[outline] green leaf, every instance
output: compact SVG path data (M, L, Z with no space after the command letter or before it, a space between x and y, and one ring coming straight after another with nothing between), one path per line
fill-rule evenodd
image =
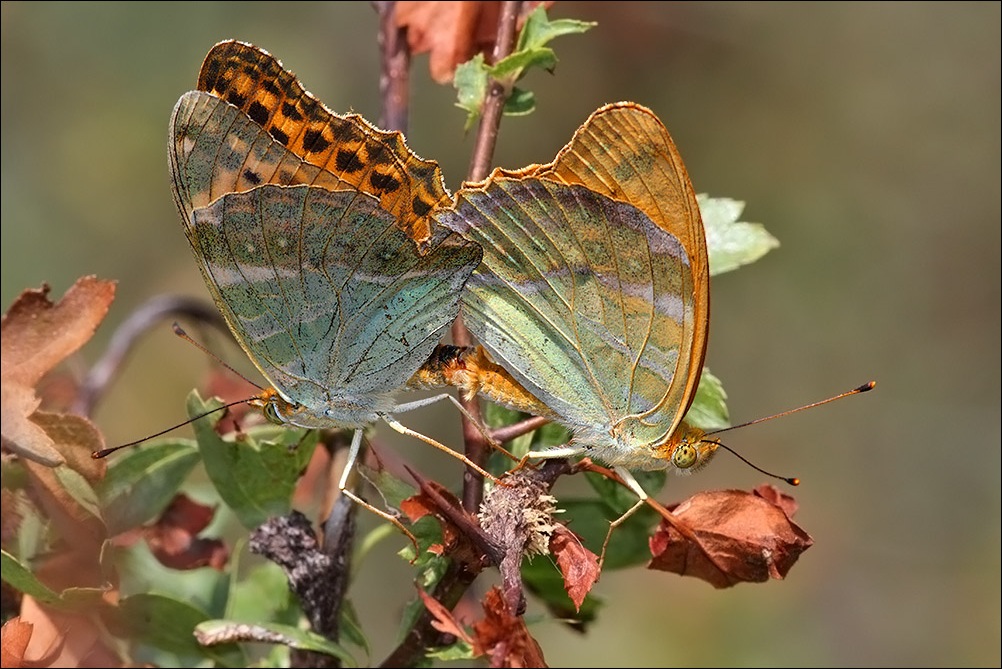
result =
M106 552L105 560L114 565L119 577L119 589L124 597L145 593L158 593L187 602L214 617L221 616L226 609L229 592L229 578L227 573L208 567L180 570L165 566L155 557L146 543L142 540L127 547L111 547Z
M469 61L458 66L454 75L453 84L457 91L457 106L468 112L463 131L468 131L481 114L491 79L497 81L509 93L504 108L504 115L525 115L535 110L535 97L533 92L515 89L514 84L526 75L529 70L537 68L553 71L558 60L553 50L544 45L559 36L584 32L597 24L567 19L549 21L544 7L540 6L529 15L520 33L515 50L492 66L486 66L483 54L477 54Z
M297 628L293 626L274 623L259 623L251 624L228 620L216 619L198 623L195 629L196 634L207 643L214 637L232 638L234 640L281 644L296 649L326 654L338 658L345 666L356 667L357 663L353 657L346 649L334 642L314 632Z
M190 604L168 596L155 594L137 594L122 600L117 607L104 609L102 617L109 629L117 636L128 639L134 639L153 646L175 656L177 664L173 666L192 666L207 658L223 666L246 666L246 658L242 650L235 643L209 647L200 646L194 636L195 627L209 619L205 612Z
M6 551L0 551L0 571L2 571L2 580L18 591L30 596L43 603L64 610L91 610L101 602L106 590L101 588L72 587L57 593L49 588L36 578L29 568Z
M28 595L46 604L57 604L60 600L59 594L50 589L38 580L28 567L23 564L3 549L0 553L0 564L2 575L2 580L16 590Z
M609 534L610 524L636 503L639 499L634 495L632 504L621 512L615 513L605 501L594 499L564 499L560 501L561 519L579 535L586 546L597 555L601 555L602 546L608 536L603 569L620 569L645 563L651 559L649 539L660 518L654 510L645 505L639 508ZM598 476L588 473L589 478Z
M200 459L195 441L171 439L156 442L134 450L113 462L97 489L105 522L111 535L139 526L159 516L178 492L181 485Z
M685 420L691 425L707 431L719 429L729 426L729 415L726 403L726 394L719 379L704 367L693 403L685 416Z
M457 66L452 83L457 91L457 100L456 105L467 112L467 116L464 126L464 132L469 130L480 115L486 97L489 78L488 69L485 64L483 54L477 54L470 60Z
M488 74L496 80L505 84L507 89L523 76L526 70L532 67L538 67L542 69L552 70L558 61L555 54L551 48L534 48L526 50L517 51L499 61L487 69Z
M470 660L474 659L473 648L469 643L457 638L454 643L449 645L427 650L425 654L425 658L435 659L441 661L455 661Z
M527 18L519 35L516 51L541 47L559 36L583 33L596 26L597 22L587 22L570 19L561 19L550 21L545 11L545 7L541 5L534 10Z
M67 492L82 508L95 517L103 520L97 495L89 482L78 472L67 466L58 466L53 469L56 478Z
M317 434L289 428L262 430L263 434L277 434L277 441L259 441L250 433L240 433L235 441L224 440L214 430L220 414L202 415L222 405L217 400L203 401L194 390L188 397L188 413L194 420L193 425L206 472L221 497L245 527L255 528L271 517L287 513L291 508L291 497L300 475L308 462L317 443Z
M291 594L287 577L281 567L269 561L251 568L245 576L231 586L226 608L226 618L248 622L272 621L286 624L295 624L301 616L298 599Z
M698 194L697 198L706 234L711 276L732 270L755 261L772 249L779 246L779 242L758 223L738 222L746 203L728 198L712 198L704 194Z
M536 98L534 93L517 87L514 87L505 103L503 113L508 116L520 116L530 114L535 110L536 104Z

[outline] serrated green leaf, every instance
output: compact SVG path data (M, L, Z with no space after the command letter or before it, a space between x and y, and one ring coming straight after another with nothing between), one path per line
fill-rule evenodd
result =
M305 432L290 428L266 434L278 434L280 442L257 441L249 432L238 435L238 441L223 440L213 429L219 418L219 414L202 415L222 405L217 400L203 401L195 390L188 397L188 413L194 420L193 425L205 469L220 496L246 528L255 528L271 517L288 513L291 507L291 496L297 482L317 443L317 432Z
M486 69L489 76L509 87L522 77L529 68L536 67L547 70L551 70L556 66L557 60L555 53L549 48L543 47L517 51L499 61Z
M597 22L587 22L570 19L559 19L550 21L545 11L545 7L541 5L531 12L526 19L517 41L516 51L535 48L543 46L557 37L565 35L583 33L596 26Z
M97 492L109 534L113 536L121 532L141 525L159 516L178 492L185 479L200 459L196 444L191 440L170 439L156 442L135 450L114 461L108 468L106 476L98 485Z
M684 419L691 425L707 431L719 429L729 426L729 415L726 403L727 396L719 379L704 366L694 401Z
M704 194L698 194L697 198L706 234L710 271L711 275L723 273L758 260L769 251L779 246L778 240L765 230L761 224L737 221L746 203L728 198L712 198Z
M200 636L209 636L228 635L233 628L242 628L242 633L247 641L281 644L295 649L326 654L338 658L345 666L356 667L357 663L352 655L342 646L314 632L276 623L260 623L250 624L231 620L216 619L199 622L195 629Z

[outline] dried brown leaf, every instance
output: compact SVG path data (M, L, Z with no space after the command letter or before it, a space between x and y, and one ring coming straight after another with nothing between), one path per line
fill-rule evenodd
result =
M0 666L7 668L16 668L24 666L24 655L32 636L33 624L24 621L19 617L14 617L4 623L0 632Z
M564 580L564 588L578 611L585 598L599 577L601 568L599 564L598 557L584 546L579 537L564 526L557 524L550 542L550 549L555 558Z
M64 460L59 443L33 420L41 403L35 389L42 377L89 340L106 314L114 296L115 283L88 276L80 279L69 289L58 303L54 304L48 299L49 287L27 290L20 295L0 320L0 374L3 447L46 466L59 466Z
M437 600L418 587L418 592L426 608L433 617L432 626L440 632L454 636L473 646L473 640L462 625L458 622L449 610Z
M473 624L474 638L473 646L475 656L490 654L492 667L547 667L541 647L530 634L522 617L513 614L507 604L503 594L499 588L495 587L486 593L482 604L485 612L485 618Z
M650 541L652 559L649 568L701 578L718 588L730 587L741 582L764 582L770 578L783 579L802 552L813 544L811 537L790 519L784 509L756 494L737 490L701 492L671 509L676 521L687 526L699 543L688 541L668 521L663 521Z

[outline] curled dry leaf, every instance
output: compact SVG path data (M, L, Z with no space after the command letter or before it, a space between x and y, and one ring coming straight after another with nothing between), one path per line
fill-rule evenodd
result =
M418 588L418 593L422 600L425 607L433 617L432 626L441 633L451 635L473 646L473 640L464 628L453 615L450 610L433 597L420 588Z
M739 490L726 490L700 493L670 509L676 520L685 524L699 541L698 545L684 539L674 527L663 520L650 541L652 558L648 568L701 578L718 588L730 587L740 582L764 582L770 578L783 579L802 552L813 544L811 537L788 516L784 508L758 494ZM757 490L783 502L789 509L793 499L782 500L780 491L769 491L770 486L762 486Z
M584 600L599 577L601 570L597 556L585 547L579 537L564 526L557 525L550 542L550 549L556 559L559 568L563 577L565 590L579 612Z
M49 286L23 291L0 320L0 349L2 356L0 367L0 386L2 390L2 427L3 447L23 457L50 467L58 466L66 460L62 452L69 447L38 423L36 414L41 402L35 389L42 377L88 341L106 314L114 297L115 283L88 276L78 280L55 305L48 298Z
M441 85L451 81L457 65L467 61L478 53L484 52L489 58L495 42L502 2L491 1L487 2L403 1L396 3L396 22L398 27L406 29L409 48L413 54L429 53L429 66L432 79ZM523 2L519 21L519 28L530 12L540 5L551 6L554 2Z
M475 655L491 655L491 667L547 667L546 663L540 646L527 629L524 618L513 613L506 603L504 595L499 588L493 587L485 596L482 604L485 612L485 618L473 624L474 640L473 647Z
M23 621L17 616L3 623L2 632L2 640L0 640L0 666L13 668L26 666L24 655L32 635L33 624Z

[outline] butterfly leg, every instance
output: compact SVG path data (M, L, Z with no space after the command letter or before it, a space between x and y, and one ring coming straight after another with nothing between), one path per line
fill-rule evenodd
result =
M394 408L394 413L400 413L427 406L445 399L449 400L474 426L478 431L487 441L492 448L501 452L515 462L518 458L502 447L500 443L492 437L489 430L478 421L453 395L446 393L431 397L412 401L398 406Z
M482 476L497 484L505 485L499 479L488 472L461 453L433 439L406 427L390 415L385 414L380 417L392 428L400 433L420 440L458 459ZM406 411L429 404L447 397L453 399L449 394L442 395L397 406L393 411L398 412Z
M565 445L563 446L555 447L540 451L529 451L520 459L517 464L511 471L514 472L518 471L526 465L530 459L554 459L572 457L584 454L587 450L578 446Z
M415 560L419 553L418 543L414 535L393 515L377 508L354 493L348 486L348 479L356 464L360 451L363 434L363 430L360 428L355 430L351 442L348 456L338 484L340 493L351 500L393 524L407 536L415 547Z
M636 479L627 469L621 466L615 466L613 469L625 485L639 497L638 501L618 518L610 522L610 526L603 544L599 560L599 568L603 565L608 544L615 529L623 523L648 501L649 495L645 492Z

